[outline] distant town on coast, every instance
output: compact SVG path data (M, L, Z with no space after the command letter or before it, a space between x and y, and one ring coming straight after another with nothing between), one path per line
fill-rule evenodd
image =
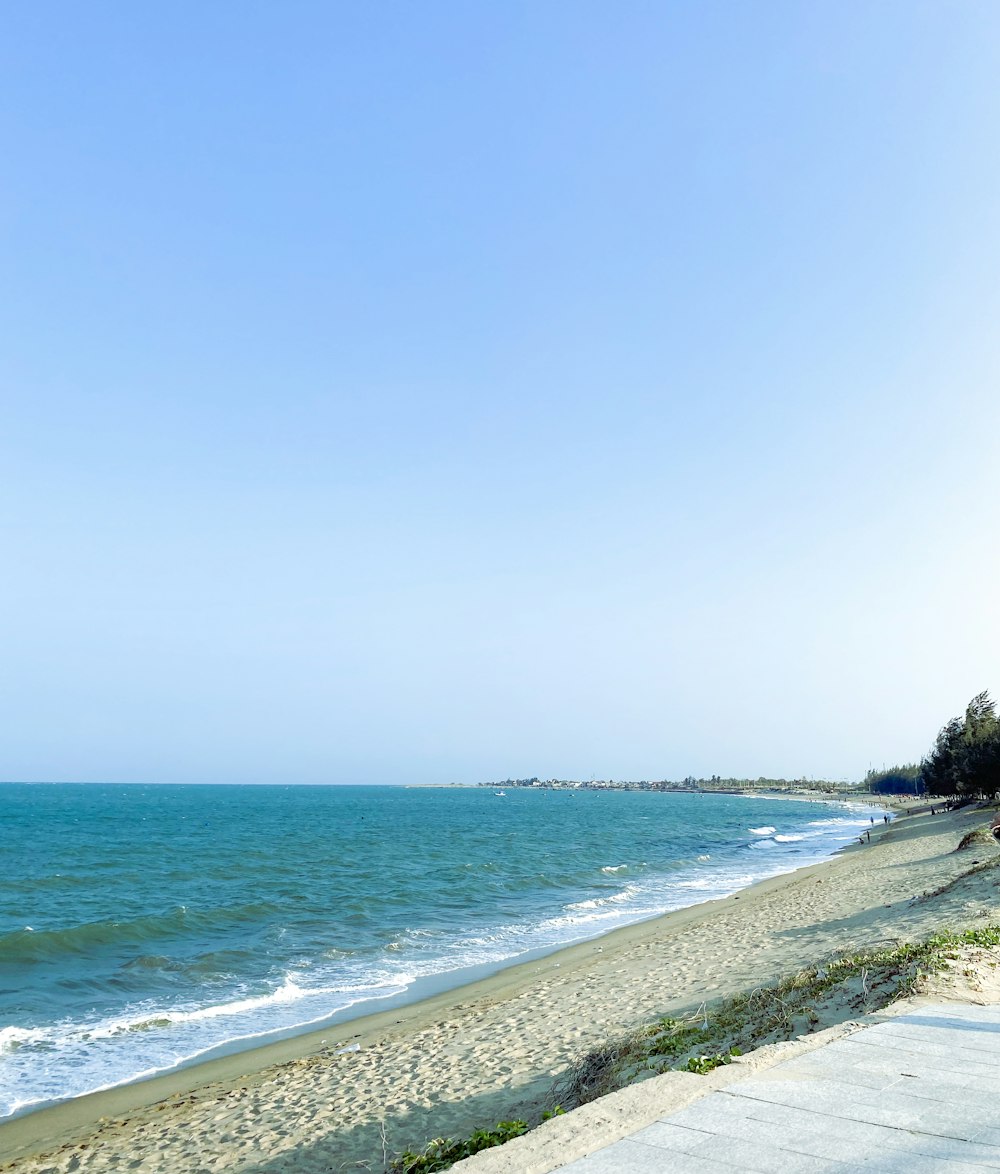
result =
M956 715L942 726L931 749L921 762L869 770L862 781L856 783L801 778L793 780L760 777L755 779L723 778L715 774L708 779L689 776L680 781L558 780L533 777L478 784L496 789L516 788L551 789L627 790L732 793L857 795L946 796L959 800L988 799L998 796L997 780L1000 776L1000 718L988 691L984 690L971 699L963 714Z
M525 778L480 783L479 786L501 789L600 790L633 790L667 792L712 792L717 793L776 792L810 794L816 793L833 794L866 792L870 789L866 784L837 781L802 779L791 780L762 778L754 779L723 778L719 776L697 779L690 776L680 781L662 780L649 780L631 781L608 779L577 780Z

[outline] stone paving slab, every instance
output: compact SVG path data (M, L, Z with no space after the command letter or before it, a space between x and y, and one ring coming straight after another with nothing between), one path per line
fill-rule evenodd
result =
M853 1035L738 1080L612 1144L560 1168L564 1174L683 1174L701 1171L751 1171L763 1174L826 1174L862 1168L884 1174L965 1174L973 1171L1000 1170L1000 1007L928 1006L863 1028Z

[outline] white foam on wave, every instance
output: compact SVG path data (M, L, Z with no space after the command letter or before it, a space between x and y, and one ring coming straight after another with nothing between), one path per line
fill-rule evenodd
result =
M807 837L800 835L786 835L778 834L773 837L776 843L788 843L801 841Z
M42 1029L29 1029L11 1026L0 1029L0 1054L15 1050L28 1042L36 1042L45 1037Z
M634 885L627 885L616 893L606 897L592 898L578 902L571 903L565 906L565 910L591 910L600 908L610 905L616 905L629 900L636 896L639 891L638 887Z
M711 873L706 875L676 881L674 887L681 892L702 894L697 900L707 900L726 896L763 878L758 873L741 873L717 874ZM677 907L683 907L691 902L686 901L677 903Z
M291 978L286 978L280 987L266 995L235 1000L231 1002L208 1006L189 1011L170 1013L169 1018L173 1023L194 1022L205 1019L244 1014L280 1003L290 1003L301 999L306 992Z
M604 873L609 873L611 874L620 872L628 868L628 864L623 864L616 866L608 866L602 867L601 871Z
M609 906L584 910L547 919L537 925L537 945L559 946L592 937L608 929L656 915L661 909L640 904L627 908Z
M281 1004L293 1004L305 999L328 995L345 995L360 991L368 991L388 981L397 986L400 979L385 972L373 972L369 981L363 984L340 983L328 986L303 987L295 978L301 979L301 975L287 976L279 987L268 994L240 999L186 1011L167 1011L162 1017L173 1023L184 1023L229 1016L243 1015Z
M749 830L752 834L760 836L770 836L774 834L776 830L775 826L766 825L758 828L750 828Z
M90 1023L65 1021L35 1030L9 1026L0 1031L0 1078L0 1118L50 1103L96 1092L170 1071L222 1046L251 1046L279 1032L305 1030L354 1005L403 994L416 978L416 974L402 970L392 975L385 971L365 974L365 980L306 988L289 975L268 994L193 1009L158 1008L146 1002L128 1009L125 1015ZM124 1071L119 1043L129 1038L129 1068ZM24 1084L30 1075L35 1095L24 1096ZM223 1035L210 1024L231 1019ZM62 1057L59 1066L50 1063L54 1054ZM46 1057L45 1066L39 1065L39 1055Z
M358 1000L354 996L369 998L377 995L402 993L416 976L403 972L392 974L383 971L369 973L367 982L345 982L327 986L304 987L289 976L276 989L267 994L189 1009L159 1008L146 1003L134 1008L133 1013L92 1023L59 1023L46 1028L31 1029L8 1027L0 1030L0 1052L12 1050L28 1044L44 1043L50 1047L80 1042L96 1042L135 1032L151 1032L184 1024L194 1024L213 1019L244 1016L281 1005L290 1006L305 1000L332 995L348 996L337 1002L347 1006ZM251 1035L268 1033L272 1028Z

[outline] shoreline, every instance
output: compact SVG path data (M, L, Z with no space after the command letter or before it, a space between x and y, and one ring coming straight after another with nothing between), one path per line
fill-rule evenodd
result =
M774 868L777 876L828 859L845 846L844 832L824 828L821 839L809 838L819 832L796 824L794 831L807 833L774 837L778 840L807 841L801 844L783 843L774 852L752 853L708 865L690 865L700 882L686 881L683 868L673 884L668 873L665 889L637 902L637 909L610 904L606 898L585 903L609 908L562 919L573 923L506 943L506 955L467 960L444 951L434 962L437 968L395 983L388 976L380 990L375 989L325 1005L303 1002L296 1022L289 1013L287 1024L265 1026L237 1019L230 1031L185 1045L183 1039L155 1056L147 1051L147 1061L114 1070L67 1073L67 1082L48 1081L44 1099L31 1099L35 1073L44 1072L44 1054L32 1058L30 1068L24 1055L10 1061L23 1074L21 1082L5 1079L4 1113L0 1113L0 1126L36 1113L132 1085L144 1084L243 1054L248 1071L260 1066L252 1057L262 1049L318 1034L340 1035L351 1022L390 1012L471 986L518 966L533 963L570 947L602 939L616 929L655 920L690 903L709 903L766 879ZM888 808L869 797L837 799L777 793L759 797L776 803L768 816L756 809L746 811L740 820L780 823L776 813L787 801L797 803L800 812L819 803L828 814L848 816L850 822L864 822L872 812L878 821ZM774 828L751 828L747 846L759 847L758 834ZM838 823L825 815L813 822ZM798 814L799 823L810 817Z
M862 931L875 941L933 931L949 908L946 898L920 906L899 902L924 880L934 887L960 873L970 860L952 855L960 830L983 822L983 813L963 812L900 819L873 828L871 845L850 844L830 858L762 881L731 895L622 927L424 999L24 1114L0 1124L0 1162L47 1150L46 1170L69 1169L74 1153L85 1152L89 1169L111 1169L114 1154L143 1148L152 1132L157 1161L180 1170L189 1168L183 1156L166 1157L176 1145L200 1146L198 1163L210 1167L202 1150L221 1149L231 1169L250 1159L230 1152L235 1138L201 1120L240 1119L249 1102L268 1122L268 1133L288 1159L273 1169L310 1170L371 1158L380 1119L390 1122L390 1149L422 1144L431 1135L467 1132L522 1107L540 1105L554 1076L579 1051L656 1014L693 1009L701 1002L747 988L857 942ZM330 1106L324 1127L301 1131L302 1112L313 1121L318 1103ZM16 1168L42 1169L26 1158ZM349 1043L359 1050L337 1055Z
M503 973L529 967L552 956L608 938L619 932L702 906L709 908L720 900L816 864L824 863L857 842L841 840L839 848L828 841L823 850L826 854L793 866L792 856L781 862L782 871L753 880L746 877L734 879L731 890L724 881L711 896L706 894L692 904L642 914L631 921L613 921L607 926L598 922L586 927L580 937L530 946L508 956L434 972L412 979L403 990L367 997L299 1024L240 1036L208 1046L173 1063L102 1086L68 1096L23 1104L7 1116L0 1115L0 1161L3 1157L2 1132L6 1125L54 1108L89 1102L92 1098L161 1082L183 1089L190 1081L183 1076L188 1070L213 1071L218 1064L225 1073L234 1070L230 1061L241 1056L240 1071L252 1072L298 1051L297 1040L318 1040L321 1045L349 1030L351 1024L401 1014L406 1010L499 978ZM771 800L810 803L874 813L880 829L882 813L891 809L873 797L835 799L775 792L755 797ZM255 1059L258 1053L268 1057L272 1053L280 1059ZM145 1103L145 1097L137 1097L136 1104Z

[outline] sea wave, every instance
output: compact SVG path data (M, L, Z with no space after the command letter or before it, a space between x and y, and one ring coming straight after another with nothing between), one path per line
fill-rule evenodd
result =
M42 1032L38 1029L29 1029L13 1026L0 1029L0 1054L14 1051L27 1043L34 1042L42 1037Z
M59 960L72 955L92 955L95 950L124 946L139 946L150 941L161 941L198 931L210 930L217 931L225 926L243 923L257 923L262 918L280 912L280 906L269 902L254 902L241 905L193 912L181 904L163 914L153 914L128 919L95 921L60 929L35 929L30 926L0 936L0 956L6 964L27 964Z
M635 897L640 891L636 885L628 885L610 896L593 898L565 905L566 911L585 910L591 910L626 902Z
M752 834L760 836L770 836L774 834L776 830L775 826L766 825L758 828L750 828L749 830Z
M368 974L364 980L312 987L303 985L293 977L288 977L275 989L264 994L188 1009L139 1006L132 1013L93 1022L63 1022L39 1028L8 1027L0 1030L0 1053L14 1051L30 1045L45 1045L46 1051L82 1044L90 1045L135 1033L148 1033L186 1024L197 1024L220 1018L243 1018L266 1009L331 995L342 996L338 1001L341 1007L349 1006L359 998L383 997L403 992L417 977L411 973L382 971ZM248 1035L266 1034L275 1029L273 1025ZM326 1008L317 1018L327 1018L332 1012Z

